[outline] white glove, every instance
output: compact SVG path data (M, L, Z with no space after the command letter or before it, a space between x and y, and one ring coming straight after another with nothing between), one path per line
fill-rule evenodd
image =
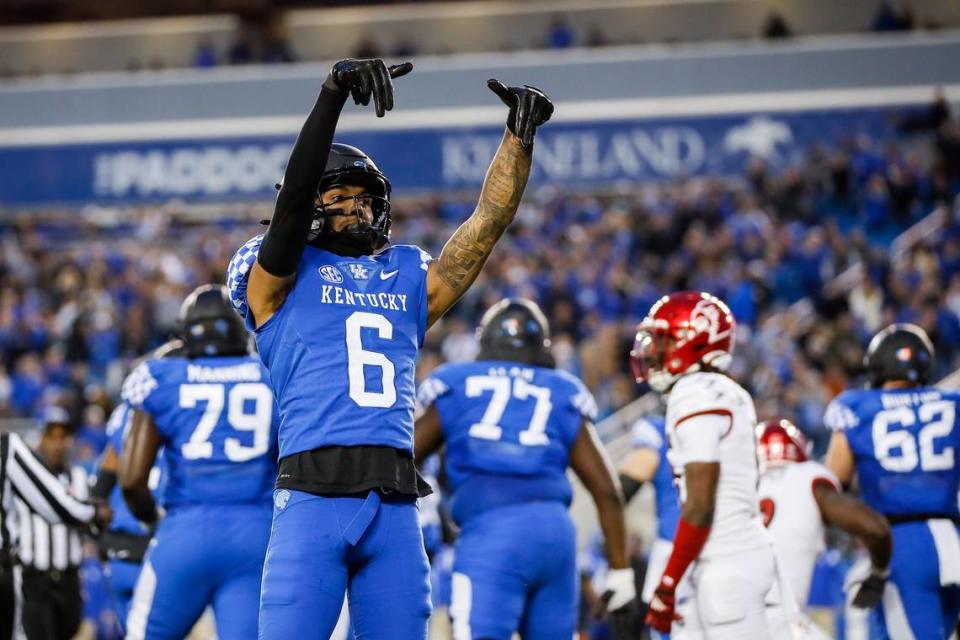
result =
M623 569L610 569L605 580L602 597L608 612L616 611L628 605L636 599L635 575L632 567Z

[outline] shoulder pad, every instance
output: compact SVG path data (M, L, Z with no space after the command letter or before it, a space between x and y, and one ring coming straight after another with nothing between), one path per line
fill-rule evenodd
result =
M264 235L260 234L246 242L234 255L230 261L227 270L226 283L232 304L241 316L246 319L248 310L246 295L249 273L257 257Z
M824 425L829 429L835 431L841 431L847 429L851 429L859 426L860 420L858 415L852 407L854 398L850 390L842 393L831 401L825 410L824 421Z
M158 387L158 383L151 368L151 362L159 362L157 361L146 360L134 369L127 377L124 381L121 390L121 394L122 400L133 408L141 408L143 404L153 391Z

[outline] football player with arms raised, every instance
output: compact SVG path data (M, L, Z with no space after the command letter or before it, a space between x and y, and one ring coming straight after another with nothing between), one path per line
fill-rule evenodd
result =
M736 322L725 303L707 293L679 292L660 298L639 326L632 356L637 382L647 382L655 391L667 395L666 428L670 446L668 455L673 471L679 475L681 511L671 553L649 606L647 621L653 628L674 638L703 637L708 639L767 640L771 637L765 617L765 597L776 577L773 543L764 528L758 509L756 447L754 437L756 418L752 397L724 372L731 363ZM688 571L692 600L680 616L677 611L677 585Z
M292 149L268 231L244 245L231 262L227 279L236 306L255 335L262 361L268 367L281 412L280 459L273 525L262 585L260 631L261 639L328 638L347 590L353 628L360 638L425 638L430 608L428 570L416 508L417 497L430 489L418 478L413 459L414 369L424 334L468 289L516 212L528 178L536 129L550 118L554 105L534 87L507 87L492 79L487 85L508 105L507 130L488 170L475 211L449 239L437 260L413 246L390 246L390 181L360 149L331 142L347 96L364 105L372 99L379 117L394 107L393 80L412 70L410 62L388 68L381 60L349 60L335 63Z
M574 636L577 619L576 531L567 510L573 495L566 473L569 466L582 481L597 505L610 565L603 600L611 616L617 639L638 638L640 620L636 620L634 573L628 562L622 495L613 469L593 428L597 404L581 381L555 368L550 349L549 326L539 307L529 299L504 299L486 311L479 329L480 350L476 362L442 365L421 384L418 395L424 413L416 420L415 455L420 460L445 446L445 467L449 484L451 514L461 529L456 545L450 610L455 640L509 640L516 631L526 640L549 640Z
M835 526L860 539L868 550L874 566L882 570L889 566L892 549L890 527L884 518L859 500L841 492L841 486L835 475L823 465L808 458L808 444L802 432L788 420L771 420L758 425L757 432L761 477L759 486L760 504L764 522L774 539L775 546L791 594L782 594L778 584L768 596L768 620L774 637L787 637L792 625L795 638L824 639L829 637L802 614L808 600L814 566L818 557L825 547L825 525ZM794 603L784 601L785 595L793 595Z
M869 344L865 360L869 389L844 391L827 406L824 421L833 432L825 463L842 483L849 484L857 476L863 501L890 521L893 540L893 557L889 567L874 561L867 574L850 581L859 584L854 603L869 607L880 604L873 612L891 640L945 640L956 630L960 609L960 514L957 497L960 486L960 460L956 459L960 441L960 427L957 423L957 393L929 386L934 372L934 349L924 330L911 324L894 324L880 331Z

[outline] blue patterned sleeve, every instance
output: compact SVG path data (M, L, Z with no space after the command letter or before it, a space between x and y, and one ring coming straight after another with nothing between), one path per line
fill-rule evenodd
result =
M264 236L260 234L246 242L235 254L229 264L227 271L226 284L234 307L243 318L248 329L252 331L255 327L253 318L247 303L247 286L250 272L256 259Z
M824 424L830 431L843 431L848 429L852 429L858 426L860 421L856 413L849 405L847 399L847 393L843 393L830 402L825 411L824 420Z
M150 413L150 409L148 405L151 396L159 385L150 366L151 362L149 360L142 363L131 372L124 381L121 390L122 400L132 408Z

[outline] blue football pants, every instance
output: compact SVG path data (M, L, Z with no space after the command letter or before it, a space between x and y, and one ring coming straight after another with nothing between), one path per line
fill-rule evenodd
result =
M127 640L183 640L209 604L213 607L218 637L233 640L251 640L257 637L257 607L263 562L269 536L271 506L263 505L219 505L188 507L171 510L161 523L148 551L138 580L126 625Z
M141 570L141 564L132 562L113 560L108 563L109 569L108 583L111 596L116 609L119 622L122 628L126 629L126 622L133 596L137 580Z
M524 640L550 640L572 638L576 628L579 584L576 566L575 529L564 504L557 502L535 502L496 508L473 517L463 525L455 550L450 611L455 640L509 640L516 630Z
M261 587L259 639L264 640L327 640L335 626L343 603L344 593L348 595L351 626L357 640L414 640L426 638L430 606L429 570L415 501L382 502L377 492L370 492L366 498L350 496L326 497L293 490L276 490L273 523Z
M881 604L874 612L885 640L946 640L956 628L960 614L960 586L941 586L937 550L927 522L912 522L893 526L893 541L894 545L890 576Z

